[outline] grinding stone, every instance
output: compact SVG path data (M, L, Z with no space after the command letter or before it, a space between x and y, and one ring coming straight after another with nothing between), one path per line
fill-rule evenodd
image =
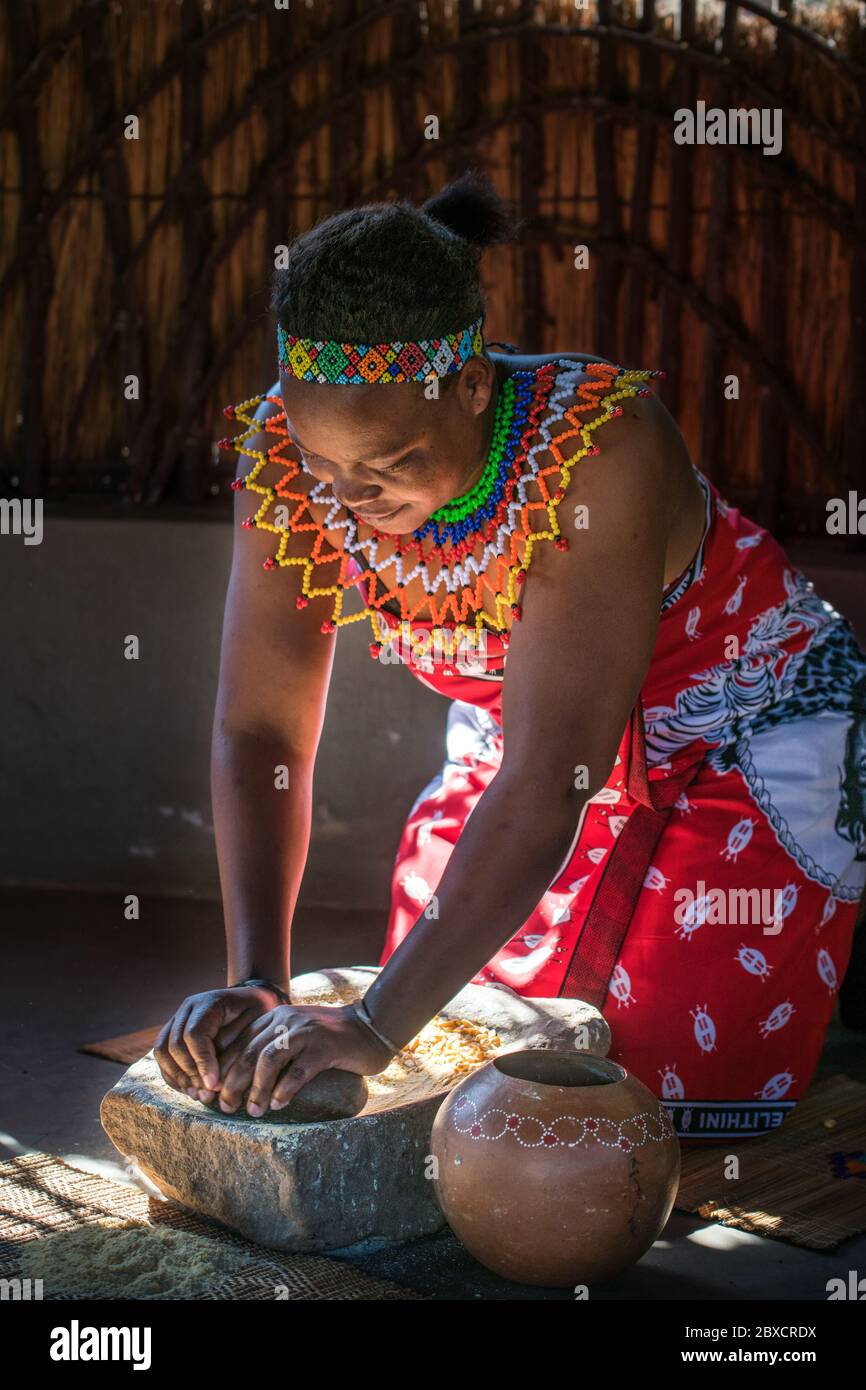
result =
M365 1078L359 1074L337 1069L331 1069L316 1076L301 1088L289 1104L279 1110L269 1110L258 1118L248 1115L246 1108L249 1091L244 1092L240 1108L230 1118L273 1124L321 1122L344 1119L357 1115L365 1106L368 1096L368 1088ZM209 1111L222 1120L227 1118L215 1103L201 1106L203 1111Z
M343 1249L364 1240L403 1241L439 1230L445 1223L429 1177L430 1131L444 1092L404 1104L394 1100L384 1108L373 1092L360 1115L324 1123L273 1123L214 1112L167 1087L151 1054L133 1065L102 1100L101 1123L117 1149L169 1198L217 1221L250 1239L281 1250L307 1252ZM597 1009L577 999L529 999L503 987L467 985L439 1012L443 1017L464 1018L493 1029L502 1040L502 1051L530 1048L572 1048L604 1057L610 1045L610 1029ZM347 1003L363 994L378 972L374 966L315 972L292 980L293 999L310 1004Z

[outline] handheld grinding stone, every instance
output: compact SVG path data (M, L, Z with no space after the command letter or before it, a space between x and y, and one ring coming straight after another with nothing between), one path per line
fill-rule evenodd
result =
M217 1103L201 1107L218 1115L222 1118L244 1119L260 1123L307 1123L355 1117L365 1106L368 1096L366 1079L361 1075L338 1069L332 1069L318 1074L300 1089L288 1105L279 1110L270 1110L258 1117L247 1115L246 1106L249 1092L244 1093L240 1108L230 1117L219 1111Z

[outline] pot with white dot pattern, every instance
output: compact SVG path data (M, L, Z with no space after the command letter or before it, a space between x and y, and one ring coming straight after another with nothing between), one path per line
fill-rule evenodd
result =
M664 1107L645 1085L614 1062L582 1052L533 1050L507 1052L473 1073L449 1094L437 1113L432 1132L432 1152L436 1160L435 1192L450 1227L469 1252L494 1273L519 1282L552 1287L569 1287L606 1281L638 1261L664 1228L676 1197L680 1170L680 1145Z

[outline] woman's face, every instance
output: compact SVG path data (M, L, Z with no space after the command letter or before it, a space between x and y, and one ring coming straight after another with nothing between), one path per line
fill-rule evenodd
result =
M482 474L487 457L498 390L497 370L489 357L475 356L449 378L439 379L439 398L427 399L423 383L347 386L302 382L281 370L281 388L289 433L311 475L329 484L338 500L364 522L387 534L404 535L423 525L431 513L472 487Z

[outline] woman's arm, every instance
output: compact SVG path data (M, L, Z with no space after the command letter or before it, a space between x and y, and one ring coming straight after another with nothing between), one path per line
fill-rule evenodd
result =
M289 955L290 928L309 845L313 769L323 721L336 639L321 633L322 612L318 603L297 610L300 568L290 567L276 575L263 569L263 562L275 547L273 534L241 531L241 523L259 508L258 494L238 492L235 510L235 548L225 607L218 692L213 725L211 775L214 820L227 941L229 984L248 977L266 977L287 990L290 978ZM276 437L263 432L247 442L250 449L266 450ZM275 413L278 407L266 402L257 410L257 419ZM303 554L307 543L302 538L294 553Z
M212 739L211 783L217 852L226 928L229 988L246 978L264 978L288 989L291 922L309 846L313 768L323 720L336 639L321 634L322 606L315 602L298 611L295 600L300 592L299 566L276 574L263 570L263 562L275 547L272 533L241 530L241 521L255 513L261 500L256 493L236 493L234 553L225 606L220 669ZM184 1002L162 1032L155 1052L168 1082L180 1089L211 1089L218 1078L215 1043L224 1045L279 999L268 991L209 990ZM277 437L263 430L248 441L247 448L266 451ZM261 421L279 411L279 407L265 400L255 414ZM250 461L242 456L238 476L247 473ZM293 553L305 553L303 537ZM268 394L279 395L279 382Z
M571 845L585 801L605 784L651 658L658 626L669 524L668 427L658 401L624 400L624 417L600 434L602 454L580 462L559 512L560 526L571 547L563 554L546 544L538 546L523 599L523 619L513 626L503 693L504 752L501 768L480 799L463 830L436 891L439 918L421 917L367 992L366 1003L377 1028L398 1045L406 1041L509 940L536 907ZM578 531L570 524L577 503L588 507L588 527ZM585 790L575 790L576 768L586 768Z

